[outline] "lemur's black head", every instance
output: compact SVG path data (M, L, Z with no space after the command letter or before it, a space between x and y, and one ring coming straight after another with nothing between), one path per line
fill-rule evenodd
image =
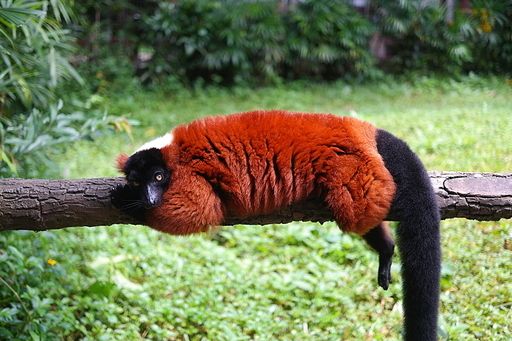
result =
M126 159L122 169L130 186L134 192L138 193L140 197L140 202L143 207L147 209L155 207L161 203L162 197L169 185L171 174L164 161L160 149L154 148L138 151Z

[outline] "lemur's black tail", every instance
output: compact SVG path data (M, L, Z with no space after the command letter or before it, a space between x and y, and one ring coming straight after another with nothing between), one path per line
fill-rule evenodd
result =
M400 254L402 265L404 321L404 339L408 341L437 341L437 323L439 303L441 257L440 234L440 215L435 194L428 175L423 165L419 159L402 140L383 130L378 130L377 137L377 143L378 151L384 159L386 167L392 175L397 186L397 190L392 205L390 214L399 221L397 229L397 242Z

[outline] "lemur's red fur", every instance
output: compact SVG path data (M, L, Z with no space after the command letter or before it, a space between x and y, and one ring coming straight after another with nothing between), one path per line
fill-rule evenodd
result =
M382 221L389 211L395 191L395 183L377 150L376 141L376 128L369 123L350 117L340 117L328 114L304 114L275 111L256 111L226 116L209 117L176 127L172 132L173 141L161 149L165 163L171 170L170 186L164 195L162 205L147 211L148 225L163 232L180 235L206 231L209 227L221 225L225 216L244 216L266 214L296 202L317 196L324 198L334 215L337 222L344 231L363 235ZM126 158L118 158L119 168L123 169Z
M123 172L123 169L126 163L129 158L129 156L125 154L119 154L116 159L117 169L121 172Z

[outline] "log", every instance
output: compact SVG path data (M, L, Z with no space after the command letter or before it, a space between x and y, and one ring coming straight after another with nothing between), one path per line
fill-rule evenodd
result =
M93 179L55 180L29 179L0 179L0 231L13 230L30 230L39 231L78 226L103 226L115 224L137 224L134 220L112 206L110 202L110 191L116 184L125 182L123 178L91 178ZM458 217L483 221L495 221L512 218L512 174L498 173L472 173L431 171L429 174L439 202L442 219L454 218ZM248 224L258 225L284 223L295 221L305 221L322 222L334 220L324 204L319 201L310 201L292 205L268 215L245 218L226 217L225 225ZM387 218L393 221L393 216Z

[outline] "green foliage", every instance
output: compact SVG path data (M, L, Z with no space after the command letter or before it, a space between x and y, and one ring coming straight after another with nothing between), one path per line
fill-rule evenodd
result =
M376 1L379 5L379 25L383 34L392 37L393 41L391 52L392 59L389 63L398 71L414 70L421 71L450 71L455 74L460 71L463 63L471 60L471 50L465 38L471 31L467 17L463 15L457 16L457 20L453 23L449 23L446 19L446 7L436 2L425 3L418 0L410 1L396 1L392 2L382 1Z
M23 175L38 174L44 167L41 161L48 161L43 150L47 147L52 148L55 144L68 141L73 129L64 125L74 119L65 119L56 113L61 109L61 103L57 104L56 86L64 80L71 79L81 82L81 78L65 57L73 48L68 30L63 30L56 18L70 19L71 12L66 3L57 0L51 1L54 17L48 15L50 1L38 1L15 0L1 2L0 15L0 67L1 71L0 80L0 177L18 175L18 169Z
M154 0L139 2L124 0L112 0L100 1L89 0L75 2L73 7L77 14L76 24L69 27L73 28L73 33L77 38L79 47L73 58L73 63L80 73L86 80L86 89L77 89L77 91L84 91L88 96L91 92L102 94L113 89L123 90L132 85L135 79L135 72L140 66L137 62L137 56L141 45L145 39L142 33L142 22L141 17L146 17L156 10L158 1Z
M82 83L81 78L66 58L73 49L72 39L69 31L61 28L60 22L46 14L50 5L48 1L13 0L15 1L3 1L0 10L0 31L2 39L0 43L0 67L3 71L0 75L0 94L2 98L0 110L0 116L11 116L28 109L46 107L57 100L54 90L60 81L72 79ZM60 17L69 18L71 11L62 1L52 1L54 12Z
M20 234L18 240L19 245L32 248L29 254L25 250L5 244L13 236L6 232L0 236L0 261L2 265L0 272L0 337L5 340L54 340L64 331L70 332L74 330L74 315L69 313L69 306L65 314L60 315L66 305L67 298L59 298L57 294L66 295L66 290L60 286L66 275L66 269L59 265L52 266L54 261L46 255L48 249L57 237L51 233L43 232L40 237L27 239L26 235ZM47 292L54 292L54 297L49 296Z
M147 37L146 41L154 48L153 58L149 61L141 79L156 81L163 76L175 75L183 82L193 82L200 79L209 83L240 84L249 82L264 83L275 81L280 77L291 78L307 77L328 79L357 77L363 79L373 72L373 60L368 49L369 38L373 32L373 26L344 1L307 1L285 11L279 11L277 2L267 1L261 2L188 0L177 3L160 3L157 11L145 20Z
M283 25L276 14L277 2L255 2L188 0L175 3L161 2L157 11L145 20L145 30L148 38L146 41L155 49L153 57L142 76L142 80L150 79L154 82L161 76L174 75L184 82L194 82L200 78L204 81L230 84L249 81L252 76L264 82L276 76L276 65L283 57L283 52L280 44L283 33Z
M331 340L335 339L400 340L400 287L398 258L392 270L395 281L387 292L376 286L377 256L357 237L341 234L334 224L295 223L282 226L241 226L226 228L213 238L203 236L180 238L163 235L140 226L116 226L93 229L81 228L42 233L24 232L1 233L0 238L0 334L6 340L135 340L141 339L212 340ZM507 287L511 279L509 251L501 247L511 234L510 224L452 221L443 223L444 263L442 289L442 327L449 335L445 340L506 341L509 336L510 292ZM464 229L464 238L460 238L460 229Z
M156 80L162 76L173 75L183 82L193 82L199 79L211 83L232 84L265 83L276 81L281 77L290 78L310 77L323 79L348 78L366 78L375 71L368 47L369 38L373 32L373 26L344 1L306 1L286 10L278 10L278 2L266 2L188 0L176 3L161 2L157 11L145 20L146 42L155 49L142 78Z
M303 77L306 75L313 79L319 76L323 79L355 78L366 79L377 74L369 47L370 38L375 31L373 25L358 13L354 9L348 2L344 1L320 0L322 1L311 1L299 2L296 9L287 12L288 23L285 44L290 51L285 60L285 64L291 78Z
M66 114L61 111L63 102L59 101L58 105L51 105L46 112L34 108L28 115L17 115L9 120L0 118L0 148L1 152L0 173L1 178L16 176L25 178L36 177L42 177L46 178L58 176L59 172L58 166L52 160L51 156L61 151L64 146L80 139L90 139L102 131L111 130L130 132L131 125L137 122L129 121L122 117L111 116L93 107L90 103L76 103L74 111L70 114Z
M505 52L512 49L510 37L512 18L512 3L508 1L472 1L470 14L459 11L455 11L453 20L447 20L447 7L437 2L425 2L420 0L400 1L393 1L373 0L378 5L377 14L379 31L391 38L393 42L390 52L391 60L386 63L393 72L403 73L413 71L428 73L434 72L455 75L470 71L485 73L509 73L512 68L510 53Z
M98 94L102 96L108 94L114 93L118 91L122 93L140 85L139 81L135 77L132 63L126 54L124 49L114 45L107 48L101 48L92 56L88 56L84 54L76 58L84 58L88 61L77 63L76 68L79 73L86 79L85 85L77 84L72 84L70 89L73 89L75 94L79 94L83 97L87 98L91 94ZM86 52L82 48L79 53ZM70 85L66 84L66 88L69 89ZM65 89L57 89L61 92Z
M129 126L126 120L109 116L85 104L77 108L63 107L64 103L61 97L70 98L69 87L70 81L82 85L83 80L67 60L74 47L70 31L62 28L61 20L70 21L73 16L69 1L56 0L39 1L15 0L1 2L0 15L0 98L0 177L18 176L29 177L49 177L58 174L57 166L51 160L50 155L58 151L62 146L79 139L92 137L97 129L109 126L127 131Z
M473 46L472 52L474 53L473 63L468 67L476 71L483 70L498 74L510 74L512 67L512 2L508 1L492 0L493 1L476 0L472 2L472 11L470 17L474 24L473 34L470 39Z
M372 0L368 13L360 14L345 0L307 0L286 6L277 1L189 0L174 2L153 0L141 5L130 2L119 2L112 6L94 2L81 3L78 10L86 20L81 21L83 26L82 43L89 50L81 50L89 62L92 82L97 83L97 74L111 67L116 71L103 80L111 82L117 78L123 83L135 74L144 84L151 83L160 86L192 85L196 84L249 85L276 84L289 79L328 80L341 79L355 81L382 79L383 70L396 74L409 73L463 75L472 72L487 74L511 73L511 43L512 3L508 1L472 1L470 13L456 8L452 16L443 2L414 0L400 1ZM372 39L379 36L384 37L389 44L388 59L377 65L371 51Z

